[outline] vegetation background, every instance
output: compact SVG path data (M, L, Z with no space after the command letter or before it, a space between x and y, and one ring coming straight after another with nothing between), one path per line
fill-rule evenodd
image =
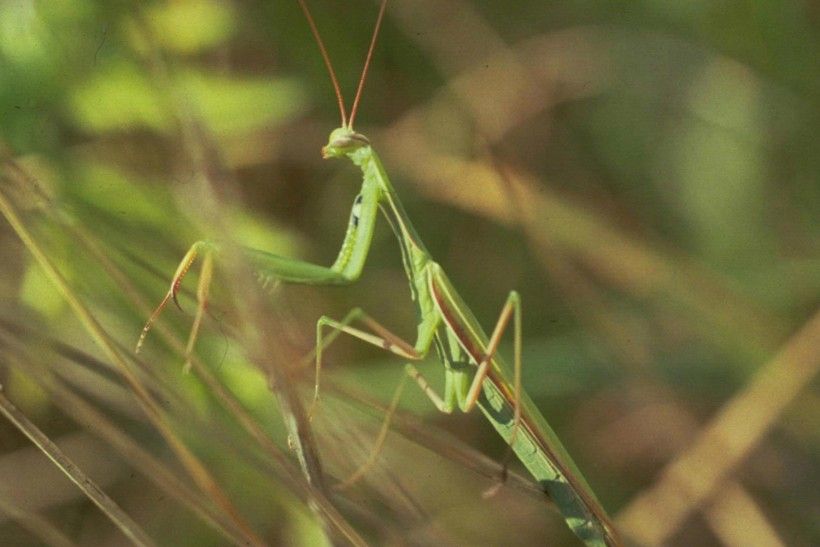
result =
M273 545L314 545L341 537L331 515L375 544L574 545L578 543L517 467L495 497L481 498L496 479L504 447L480 414L442 416L414 389L407 389L379 460L359 483L341 493L333 488L367 458L402 370L401 361L343 338L328 352L322 406L311 423L303 418L314 380L302 357L312 349L318 316L340 317L358 305L410 340L416 320L393 235L381 218L362 280L349 288L258 287L235 257L221 257L192 373L183 373L184 346L195 306L196 267L184 284L183 313L169 307L136 362L131 347L190 243L213 237L330 265L337 253L360 178L347 162L322 162L319 151L339 117L319 51L295 1L0 1L0 192L5 220L0 221L0 381L9 400L60 447L160 545L218 545L255 535ZM485 326L491 328L509 290L517 289L524 299L524 384L625 534L637 545L820 545L820 404L815 377L820 363L820 145L820 8L813 2L395 1L389 4L356 126L371 138L422 237ZM0 544L117 545L127 539L8 421L0 424ZM356 86L378 8L373 1L310 2L349 101ZM317 453L324 478L307 487L290 444L309 464ZM33 255L39 247L64 278L62 287ZM441 366L431 361L422 368L438 386ZM78 304L87 308L98 324L80 321ZM307 501L319 491L332 509Z

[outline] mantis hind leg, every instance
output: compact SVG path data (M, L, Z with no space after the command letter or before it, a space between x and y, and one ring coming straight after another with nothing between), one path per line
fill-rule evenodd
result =
M462 402L462 410L467 413L474 408L478 400L483 380L487 377L489 369L496 354L502 337L511 319L513 319L514 327L514 378L515 410L515 427L517 427L520 421L521 366L521 347L522 343L521 322L521 306L520 297L516 291L511 291L500 314L495 327L488 343L486 352L478 366L474 379Z
M513 382L514 402L514 417L512 433L505 454L502 459L502 469L499 483L484 493L485 497L491 497L505 481L507 476L507 461L512 453L512 448L521 423L521 370L522 366L521 355L522 342L521 319L521 303L519 294L515 291L511 291L500 314L495 327L488 343L486 352L480 363L470 386L463 398L459 402L463 411L468 412L474 408L478 401L483 382L486 377L503 335L511 319L513 320L514 340L514 378Z

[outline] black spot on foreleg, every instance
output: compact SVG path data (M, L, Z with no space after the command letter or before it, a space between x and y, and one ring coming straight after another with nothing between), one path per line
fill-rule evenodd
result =
M358 228L360 217L361 205L363 198L361 193L355 198L351 213L351 222L354 228Z

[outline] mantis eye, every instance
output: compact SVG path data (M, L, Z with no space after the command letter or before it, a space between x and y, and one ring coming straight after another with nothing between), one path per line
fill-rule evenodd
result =
M369 140L363 135L359 133L350 133L350 134L338 137L331 142L329 146L340 149L353 149L368 145L370 144Z
M343 128L333 132L330 137L328 144L322 149L322 153L325 158L342 156L354 151L364 146L369 146L370 142L364 135L352 131L348 129Z

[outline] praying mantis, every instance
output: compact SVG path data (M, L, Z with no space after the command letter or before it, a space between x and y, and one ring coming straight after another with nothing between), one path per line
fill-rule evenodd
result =
M451 414L456 408L466 413L478 407L561 512L569 528L590 547L621 545L610 519L556 435L521 386L521 300L517 291L510 292L491 335L487 335L438 262L431 256L414 227L369 139L352 128L387 2L381 4L365 63L349 117L333 67L305 0L298 0L316 40L333 85L341 116L341 126L332 131L321 155L325 158L347 158L362 171L362 187L353 202L347 230L335 263L328 267L255 250L244 250L247 259L263 283L272 280L285 283L316 285L347 285L358 281L368 255L379 210L395 233L418 317L416 342L412 343L402 340L358 308L339 321L323 315L317 322L315 403L318 399L323 347L327 346L326 329L332 329L336 335L343 333L377 346L406 360L404 373L416 383L440 412ZM183 278L201 254L203 265L197 297L199 303L187 346L190 354L203 316L218 244L202 240L191 247L175 272L168 292L143 329L136 350L142 345L149 329L167 303L175 298ZM433 347L445 370L444 395L439 395L412 363L426 358ZM509 323L513 322L514 356L512 372L497 351Z

